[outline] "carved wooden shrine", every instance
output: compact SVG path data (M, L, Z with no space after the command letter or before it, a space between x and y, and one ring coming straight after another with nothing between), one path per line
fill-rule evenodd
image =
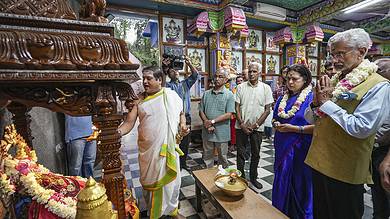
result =
M98 147L103 159L103 179L109 198L118 210L119 218L125 218L123 188L125 179L121 172L120 147L120 137L116 130L123 118L117 111L117 100L123 101L136 98L129 84L123 81L133 82L139 79L135 71L139 66L130 62L126 43L113 37L113 27L108 24L93 22L106 20L100 16L104 14L105 0L91 0L83 7L82 13L89 21L76 20L76 16L67 0L0 0L0 108L11 102L7 107L14 115L14 122L20 134L31 143L32 138L29 127L30 119L27 113L33 106L45 107L56 112L61 112L71 115L94 115L93 119L94 123L101 131L98 140Z

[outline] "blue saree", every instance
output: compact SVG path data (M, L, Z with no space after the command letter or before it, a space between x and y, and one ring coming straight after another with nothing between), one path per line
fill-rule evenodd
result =
M313 135L288 132L283 133L276 131L274 139L275 154L274 173L274 180L272 194L272 204L282 212L291 218L304 219L313 219L313 204L312 183L311 168L304 163ZM301 106L294 116L288 119L281 118L277 115L280 102L283 96L278 99L274 110L273 119L282 123L288 123L294 125L303 126L308 124L304 118L304 113L307 107L310 107L310 104L313 98L313 94L310 92ZM293 106L299 95L294 95L289 98L285 109L286 113Z

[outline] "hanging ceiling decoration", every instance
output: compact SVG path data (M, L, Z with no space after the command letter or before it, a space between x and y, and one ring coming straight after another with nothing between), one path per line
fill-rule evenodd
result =
M208 12L206 11L199 13L189 26L188 31L193 35L199 37L203 34L207 32L215 33L216 32L222 32L225 28L228 33L231 33L231 35L236 35L239 31L239 38L246 38L248 35L248 30L246 22L246 17L244 12L242 9L229 6L224 9L225 10L219 11L210 11Z
M189 32L197 37L199 37L206 32L208 28L209 18L208 14L205 10L204 12L202 12L194 19L192 24L189 26L188 30Z
M281 46L282 46L287 43L291 43L293 40L292 32L290 27L285 27L285 28L278 30L275 34L275 35L273 39L273 43L277 44Z
M307 26L306 29L304 40L305 41L309 43L316 42L322 42L323 38L324 38L324 34L321 28L317 25L312 24L312 25Z

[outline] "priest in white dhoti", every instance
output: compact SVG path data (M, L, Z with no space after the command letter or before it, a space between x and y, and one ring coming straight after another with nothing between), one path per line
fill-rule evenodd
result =
M145 97L140 100L131 110L123 124L119 127L118 132L122 135L127 134L133 128L137 118L139 118L138 135L139 158L140 172L140 181L146 194L144 194L148 207L150 218L159 218L163 216L173 216L174 218L178 216L178 212L179 194L181 181L179 156L183 154L178 145L181 138L190 132L186 125L182 101L178 95L173 91L169 89L162 88L162 83L164 75L158 68L148 67L143 70L143 85L145 89Z

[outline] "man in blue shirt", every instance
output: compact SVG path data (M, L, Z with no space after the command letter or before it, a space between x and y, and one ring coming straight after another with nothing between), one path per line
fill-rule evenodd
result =
M87 139L93 133L92 126L92 117L90 116L72 117L74 116L65 115L65 140L67 144L67 155L68 167L69 175L74 176L80 176L88 178L93 175L94 164L96 156L96 141Z
M192 64L188 57L185 57L185 62L189 67L191 71L191 75L185 79L179 82L179 72L170 66L167 70L167 73L170 80L169 82L166 82L166 87L170 88L176 92L182 100L186 119L186 124L191 127L191 117L190 112L191 114L190 106L191 102L190 95L190 90L198 78L198 72L196 68ZM180 157L180 168L187 169L186 160L188 152L188 148L190 143L190 135L186 135L182 140L180 144L180 148L185 155ZM163 69L166 65L167 62L163 61Z

